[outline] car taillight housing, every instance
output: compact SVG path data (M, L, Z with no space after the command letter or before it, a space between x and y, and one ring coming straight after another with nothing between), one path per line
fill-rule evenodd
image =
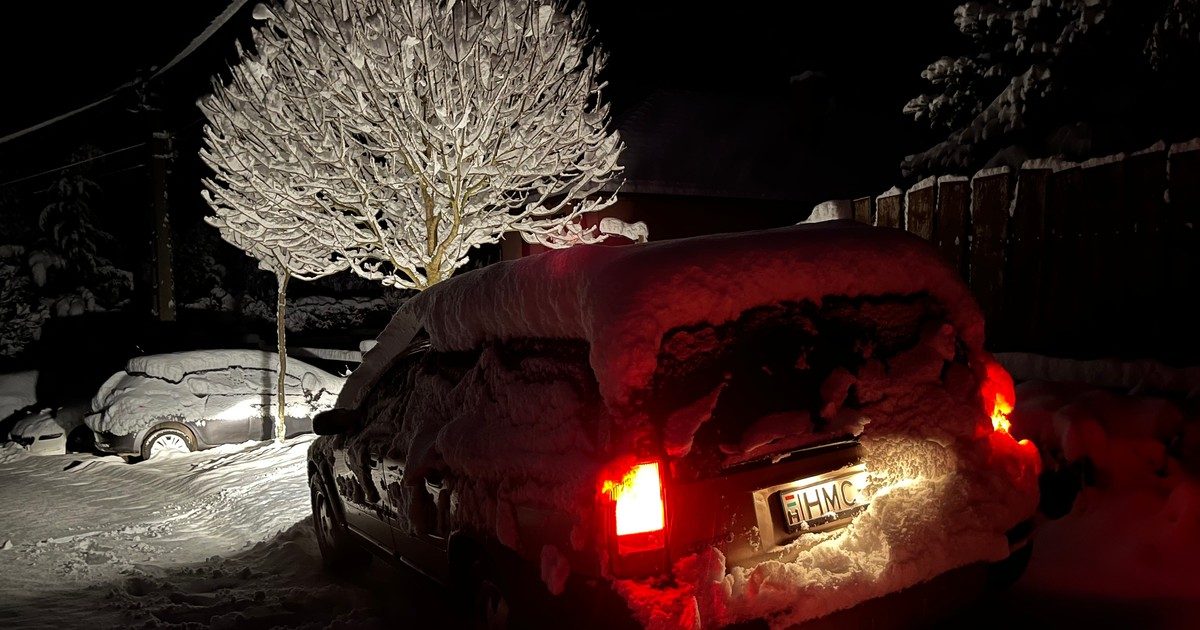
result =
M667 519L662 469L659 461L647 461L632 465L619 474L610 476L603 481L601 488L603 511L608 526L604 528L608 535L610 564L614 574L621 576L644 574L662 570L665 565Z

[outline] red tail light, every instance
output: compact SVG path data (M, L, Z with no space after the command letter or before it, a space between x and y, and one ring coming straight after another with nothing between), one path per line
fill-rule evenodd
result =
M611 531L615 539L616 552L620 556L664 549L665 545L666 513L660 464L656 461L635 464L618 479L608 479L603 482L602 491L611 509L610 515Z
M986 413L991 417L994 432L1010 433L1011 425L1008 415L1012 412L1015 402L1015 393L1012 378L1000 364L990 361L986 366L986 374L981 389L981 395Z

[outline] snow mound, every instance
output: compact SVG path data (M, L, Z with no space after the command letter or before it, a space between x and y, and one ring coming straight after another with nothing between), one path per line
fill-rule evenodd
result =
M486 342L530 338L581 339L590 342L590 361L607 404L620 409L651 382L664 333L682 326L726 323L757 306L806 300L820 304L823 297L929 293L946 308L950 322L970 348L982 348L983 323L977 307L955 273L925 241L900 231L878 229L850 222L837 221L764 231L712 236L623 247L579 246L492 265L435 285L407 303L429 333L434 350L465 352ZM364 359L364 368L374 361L388 362L402 347L371 352Z
M1200 476L1200 418L1193 409L1167 398L1123 395L1085 385L1030 381L1018 387L1016 408L1012 417L1014 430L1034 438L1042 448L1047 468L1066 476L1073 473L1084 484L1068 515L1041 527L1027 585L1054 594L1099 598L1200 599L1200 583L1193 578L1200 560Z

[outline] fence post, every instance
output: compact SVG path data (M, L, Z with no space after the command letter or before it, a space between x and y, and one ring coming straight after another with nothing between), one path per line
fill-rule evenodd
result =
M903 197L899 188L893 187L876 198L876 225L880 227L903 228L902 222L903 210Z
M948 262L965 278L965 253L967 246L966 219L970 201L970 183L966 177L956 176L943 176L938 179L937 216L935 223L935 245Z
M1080 306L1086 315L1077 323L1088 350L1109 354L1128 350L1127 342L1131 331L1113 328L1126 325L1133 312L1129 303L1127 267L1130 262L1127 223L1128 214L1121 206L1124 196L1124 154L1088 160L1080 164L1081 178L1080 218L1082 231L1080 246L1080 273L1075 280L1081 287Z
M1047 320L1049 346L1050 353L1076 350L1080 344L1078 321L1087 314L1080 308L1080 286L1076 280L1080 274L1080 226L1078 201L1081 176L1075 163L1060 163L1055 165L1047 187L1046 244L1046 279L1050 306Z
M873 212L871 197L863 197L852 200L853 216L855 221L869 225L874 225L875 219Z
M1002 319L1007 329L1011 346L1015 350L1036 350L1043 343L1046 335L1044 323L1050 298L1043 283L1046 187L1051 171L1047 164L1031 161L1023 165L1017 176L1017 183L1009 232Z
M1164 278L1167 266L1164 235L1164 207L1167 188L1166 146L1161 141L1148 149L1131 154L1126 161L1124 195L1122 202L1123 213L1129 218L1125 228L1132 231L1127 243L1129 263L1125 279L1129 282L1124 300L1132 307L1126 311L1131 319L1119 324L1128 328L1126 335L1143 356L1162 356L1170 339L1164 334L1171 326L1168 315L1169 304L1164 293Z
M905 198L905 224L907 231L928 241L933 241L933 229L934 213L936 206L936 177L929 177L920 181L907 191Z
M1194 361L1200 344L1200 327L1196 325L1197 315L1190 302L1200 289L1200 243L1197 223L1200 219L1200 138L1189 142L1173 145L1168 153L1169 202L1168 213L1165 221L1167 266L1165 270L1165 286L1171 318L1169 331L1176 336L1168 350L1181 359Z
M994 348L1005 345L1004 332L1000 319L1004 280L1003 276L1006 232L1010 203L1010 176L1007 168L982 170L973 178L970 216L972 237L969 244L969 283L985 317L989 331L995 330L997 334L991 335L989 347Z

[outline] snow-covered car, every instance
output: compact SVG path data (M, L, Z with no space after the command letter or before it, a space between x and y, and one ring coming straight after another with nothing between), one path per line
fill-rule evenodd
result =
M1013 404L1013 381L984 349L981 311L958 276L926 242L899 231L835 222L622 247L580 246L484 267L435 285L404 305L343 389L335 409L317 415L308 471L318 540L327 568L354 572L375 554L403 562L468 593L478 619L494 625L608 625L615 610L648 627L715 627L765 618L772 627L788 627L932 580L1019 575L1029 555L1039 462L1036 446L1010 436L1006 416Z
M111 376L93 397L92 411L84 420L95 434L96 449L121 455L148 458L164 451L192 451L223 444L272 438L278 370L278 354L261 350L203 350L136 357L127 362L126 369ZM312 417L320 410L331 408L345 380L299 360L287 359L285 389L288 436L311 431Z
M92 435L82 420L89 409L88 401L83 402L56 407L32 410L18 419L10 431L10 440L36 455L64 454L70 451L90 450L92 443Z

